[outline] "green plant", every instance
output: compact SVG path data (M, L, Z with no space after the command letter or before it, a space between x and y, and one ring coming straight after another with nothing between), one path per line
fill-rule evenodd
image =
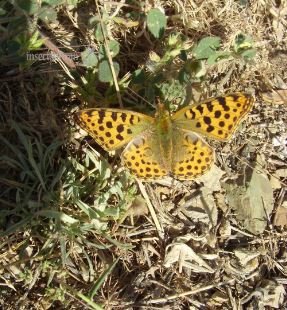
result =
M167 38L163 44L163 50L160 55L154 52L150 52L149 59L143 68L135 71L132 75L132 86L148 100L153 102L156 96L160 96L165 103L170 104L173 102L183 102L186 97L186 86L192 83L202 82L206 77L208 71L208 67L215 66L223 61L231 61L239 59L244 62L248 61L254 57L256 52L253 46L252 40L248 37L240 34L234 43L232 50L220 50L221 40L219 37L206 37L202 39L197 43L193 44L178 34L172 34Z
M160 11L159 9L155 8L150 10L149 11L147 14L147 27L154 37L158 39L164 35L164 31L166 27L167 21L165 14Z

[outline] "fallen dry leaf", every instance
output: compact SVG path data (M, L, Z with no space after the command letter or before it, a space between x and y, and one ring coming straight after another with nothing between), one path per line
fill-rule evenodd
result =
M268 92L262 93L262 97L265 102L275 104L287 104L287 89L283 89L279 90L272 90L272 92Z
M234 180L229 180L223 185L226 189L226 196L230 206L234 210L237 220L240 221L242 226L249 231L257 235L263 232L266 226L267 220L266 216L269 216L273 209L273 190L266 174L262 172L258 173L257 166L253 169L249 167L245 167L244 173Z
M228 296L225 292L217 291L212 295L212 296L208 302L208 305L211 307L217 306L221 306L229 300Z
M282 205L277 208L274 219L274 226L280 226L282 227L287 226L287 201L284 201Z
M195 253L195 251L189 246L187 244L175 242L168 247L167 248L171 248L166 255L164 261L164 266L167 268L176 263L178 263L179 267L179 272L181 272L183 267L187 268L193 271L193 272L202 273L214 273L214 270L201 258L199 254Z
M250 295L242 300L241 301L242 305L248 302L253 298L254 298L263 306L260 308L264 309L268 306L272 307L276 309L284 309L280 307L283 305L284 297L286 294L286 292L283 285L278 283L274 280L264 280L260 283L262 284L256 288Z
M234 251L234 254L238 260L241 266L246 266L249 262L255 258L257 258L260 254L261 256L261 252L257 251L253 251L248 249L238 249Z

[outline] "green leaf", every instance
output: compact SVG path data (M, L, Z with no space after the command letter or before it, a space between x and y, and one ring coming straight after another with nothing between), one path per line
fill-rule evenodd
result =
M26 32L20 33L16 38L17 42L20 44L22 52L31 51L38 49L41 45L42 46L45 40L41 38L38 31L35 31L32 35Z
M0 9L0 16L4 16L7 12L5 9L1 8Z
M107 36L107 29L105 24L103 24L103 30L101 24L100 22L99 22L96 27L95 34L95 38L96 36L97 41L102 42L104 41L104 36L108 37Z
M102 82L112 82L113 80L113 78L109 62L106 60L104 60L100 62L99 67L99 80ZM120 69L118 62L117 64L117 62L113 62L113 66L116 74L117 77Z
M242 33L236 36L234 44L234 49L236 53L239 53L243 51L244 50L251 49L253 46L253 41L251 37Z
M39 15L38 15L41 20L45 22L55 22L57 19L57 13L53 8L48 6L45 6L41 8Z
M196 78L200 78L206 74L206 69L204 65L203 61L200 61L196 60L194 61L187 61L184 68L185 68L185 72L191 76Z
M227 51L217 51L219 52L215 52L208 57L207 62L210 65L212 65L218 62L223 59L229 59L227 58L231 57L231 53Z
M247 59L251 59L255 57L256 55L256 49L249 49L241 53L241 56Z
M234 44L234 51L242 57L246 59L246 60L254 58L256 54L256 49L253 48L253 39L249 36L242 33L236 36Z
M118 42L114 40L108 42L108 47L112 58L116 56L119 52L120 50L120 46ZM106 50L104 45L101 45L99 49L100 58L108 58L107 57L107 55ZM102 57L101 56L102 54Z
M61 5L62 4L67 2L63 0L44 0L43 3L47 4L54 7Z
M67 5L71 6L76 7L78 3L78 0L67 0L67 3L66 1Z
M61 212L50 210L42 210L35 213L35 216L41 216L49 218L52 218L60 220L65 223L68 224L73 224L78 223L80 222L76 219L68 215L63 212Z
M98 63L98 58L95 54L93 50L90 48L86 48L81 54L82 62L85 67L96 67Z
M174 103L177 101L181 101L182 98L185 97L186 93L186 85L184 85L177 79L172 79L172 80L168 82L160 83L156 85L160 91L165 103Z
M29 50L33 50L37 49L41 46L42 46L45 40L46 39L42 39L38 31L35 31L34 33L29 40L28 50L29 48Z
M146 77L145 73L143 69L137 69L137 70L133 72L132 77L132 82L135 84L143 84L146 79Z
M29 14L33 14L37 13L40 7L40 3L36 0L18 0L16 2L18 6Z
M197 45L192 49L192 52L195 58L198 59L206 59L210 57L220 45L221 40L220 37L206 37L202 39L201 39Z
M185 84L189 82L190 82L191 78L191 74L188 72L187 72L185 68L182 68L179 73L178 77L179 81L181 84Z
M159 9L152 9L148 12L147 17L147 26L149 30L155 38L160 38L163 34L166 27L167 22L166 17Z

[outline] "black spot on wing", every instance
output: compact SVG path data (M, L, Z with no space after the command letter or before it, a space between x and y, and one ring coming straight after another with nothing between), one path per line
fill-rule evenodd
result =
M116 121L117 119L117 113L116 112L112 112L111 115L111 119L112 117L113 121Z
M202 115L203 113L203 111L204 109L202 105L198 105L196 108Z
M108 121L106 123L107 128L112 128L113 126L112 122Z
M211 126L211 125L207 127L206 131L208 132L212 132L214 130L214 126Z
M188 119L195 119L196 115L194 111L191 109L187 110L185 113L185 117Z
M224 111L229 111L230 109L230 108L226 103L226 98L224 97L218 97L217 99L220 104L222 107Z
M207 102L206 101L206 106L209 112L213 112L213 109L214 107L211 101Z
M132 124L133 126L134 122L134 115L131 115L130 119L129 120L130 124Z
M232 100L236 101L241 97L235 94L232 95L229 95L234 99Z
M207 116L204 116L203 121L204 119L205 124L210 125L211 123L211 118Z
M105 117L106 113L102 110L101 109L98 113L100 119L103 119ZM92 116L92 111L91 114Z
M127 118L127 114L126 113L122 113L121 116L122 121L125 122Z
M93 113L93 111L89 111L89 110L85 112L88 117L92 117Z
M120 133L124 131L124 126L121 124L117 126L117 132Z
M215 118L219 118L221 115L221 111L218 110L214 112L214 116Z
M230 114L228 113L226 113L224 117L226 118L224 119L229 119L230 118Z
M217 98L216 98L220 104L221 105L226 105L226 101L225 97L219 97Z
M124 137L122 135L118 134L117 134L116 138L121 141L125 140L124 139Z

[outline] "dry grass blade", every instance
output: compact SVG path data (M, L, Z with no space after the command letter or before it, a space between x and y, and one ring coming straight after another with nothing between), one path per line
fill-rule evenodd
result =
M159 222L156 214L154 210L154 208L151 202L149 197L143 184L140 180L137 180L139 187L140 190L143 196L146 201L148 208L152 218L155 225L160 239L163 239L164 235L164 232Z
M163 298L153 299L151 300L146 304L162 303L172 300L182 297L188 296L196 294L213 289L214 288L229 285L234 285L235 281L234 279L228 281L217 283L219 284L204 286L206 287L201 287L201 288L188 291L182 293L174 294Z

